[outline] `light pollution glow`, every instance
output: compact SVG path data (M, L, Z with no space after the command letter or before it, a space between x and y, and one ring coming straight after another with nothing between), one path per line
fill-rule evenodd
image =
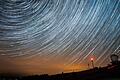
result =
M101 66L106 65L110 62L108 57L112 54L116 54L120 55L120 4L120 0L0 0L0 72L20 73L23 74L42 74L47 73L52 74L62 72L66 72L74 70L82 70L87 69L87 65L91 56L95 56L95 62L94 62L96 66Z

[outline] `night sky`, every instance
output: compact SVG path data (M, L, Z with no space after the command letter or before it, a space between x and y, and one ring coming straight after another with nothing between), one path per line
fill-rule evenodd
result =
M107 65L110 61L109 56L112 54L116 54L120 56L120 0L0 0L0 73L7 73L30 74L43 74L45 73L52 74L64 72L83 70L88 69L88 64L90 64L90 57L93 57L94 59L95 66L102 66Z

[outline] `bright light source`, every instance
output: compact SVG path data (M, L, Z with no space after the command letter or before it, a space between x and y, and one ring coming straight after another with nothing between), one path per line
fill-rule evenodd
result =
M92 61L95 59L91 58L91 62Z

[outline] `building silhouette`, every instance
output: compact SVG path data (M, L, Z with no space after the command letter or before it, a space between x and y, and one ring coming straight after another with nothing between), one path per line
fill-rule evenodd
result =
M116 54L112 54L110 57L111 59L111 63L108 65L104 67L94 67L94 68L83 71L74 72L68 73L64 73L52 75L45 74L41 75L25 76L18 76L16 77L17 76L13 77L7 76L2 76L1 74L0 79L1 80L115 80L113 79L118 80L120 80L120 75L119 77L120 73L120 62L118 58L119 58Z

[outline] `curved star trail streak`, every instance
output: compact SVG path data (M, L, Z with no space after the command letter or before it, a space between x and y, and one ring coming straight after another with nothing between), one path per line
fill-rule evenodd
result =
M118 54L119 56L120 50L120 0L0 0L0 55L12 57L12 58L17 57L30 57L38 55L54 56L57 57L62 56L66 58L69 64L70 63L81 63L88 59L89 56L94 55L96 58L96 63L103 64L108 58L108 56L114 53Z

